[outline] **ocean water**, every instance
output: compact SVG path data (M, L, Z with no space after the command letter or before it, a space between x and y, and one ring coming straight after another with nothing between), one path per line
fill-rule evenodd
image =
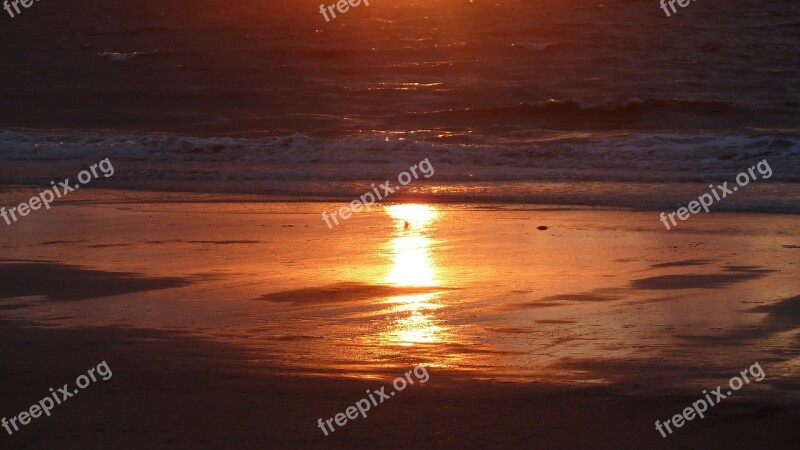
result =
M436 172L431 178L415 180L397 200L612 206L653 209L684 205L707 190L708 183L732 182L737 173L767 159L774 176L751 184L714 208L747 211L800 212L800 123L800 12L795 1L783 0L760 4L748 1L694 2L668 19L653 0L603 1L552 0L500 2L466 1L373 1L325 23L317 2L237 1L104 2L77 0L67 5L43 5L12 20L0 33L0 57L13 63L0 66L0 160L4 168L0 181L4 185L37 185L72 175L85 166L109 156L118 170L106 187L246 194L302 199L350 199L428 157Z

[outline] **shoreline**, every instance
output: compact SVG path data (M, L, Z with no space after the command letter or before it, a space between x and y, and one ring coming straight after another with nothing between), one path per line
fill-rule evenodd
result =
M204 203L219 204L296 204L345 206L358 197L354 192L353 196L340 195L332 197L262 194L246 192L203 192L187 190L163 189L151 188L147 189L133 188L127 186L99 188L88 186L81 191L73 193L66 199L59 199L51 204L51 209L63 206L110 206L132 204L200 204ZM643 213L654 213L658 222L658 213L666 211L664 208L623 205L603 205L583 203L556 203L544 201L515 200L492 198L449 198L445 196L433 196L424 192L418 193L396 193L384 200L374 203L374 209L384 208L389 205L409 203L425 204L462 209L489 210L495 205L500 210L543 211L609 211ZM0 184L0 205L14 205L16 201L20 202L46 187L44 184ZM775 211L769 210L748 210L726 209L723 202L722 208L710 210L709 215L720 214L728 215L787 216L792 217L800 215L800 209ZM693 197L688 197L684 203L690 201ZM680 227L672 227L671 231ZM800 184L788 183L794 186Z

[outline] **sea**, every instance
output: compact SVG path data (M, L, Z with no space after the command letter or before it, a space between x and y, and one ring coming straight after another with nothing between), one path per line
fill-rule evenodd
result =
M645 210L674 210L751 167L765 160L773 172L767 180L761 177L714 205L715 210L800 214L800 12L796 0L695 2L666 18L657 0L441 0L374 0L326 23L316 2L174 0L157 2L75 0L70 2L46 2L12 19L3 16L0 42L0 187L47 186L108 157L116 174L91 186L113 189L243 195L264 200L349 201L427 158L436 171L432 177L417 179L387 201L626 208Z

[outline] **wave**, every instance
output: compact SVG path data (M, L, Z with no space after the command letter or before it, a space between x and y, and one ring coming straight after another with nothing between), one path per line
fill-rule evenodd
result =
M481 128L487 123L501 123L511 126L522 126L530 128L579 129L597 130L602 129L672 130L725 129L744 127L773 127L777 124L796 124L794 110L790 105L780 104L758 105L709 100L687 100L632 97L628 98L604 97L600 98L568 98L529 103L525 102L513 105L482 108L447 109L429 112L413 112L402 115L401 119L414 123L434 122L455 126Z
M539 51L546 50L551 48L567 46L569 44L561 43L543 43L539 44L531 43L513 43L511 44L507 44L506 47L516 49L520 49L528 51Z
M532 116L551 116L555 114L586 114L601 113L605 115L609 113L622 115L671 112L689 114L716 114L739 113L747 111L746 107L729 102L719 101L699 101L629 98L617 99L611 98L589 99L577 99L569 98L560 100L554 99L536 103L521 103L517 105L489 108L481 108L451 109L425 113L410 113L414 115L459 115L481 117L498 117L507 118L511 116L525 117Z
M166 52L158 50L154 50L150 51L144 51L122 52L99 52L96 56L106 59L110 61L127 61L136 58L148 56L154 56L159 55L170 54L173 52Z
M362 179L382 165L405 164L429 157L453 169L446 174L447 180L457 181L470 180L479 174L486 180L526 180L530 169L548 170L547 179L564 179L577 170L583 171L580 179L632 181L664 180L664 173L677 180L697 180L735 170L756 159L769 158L785 168L776 176L787 182L800 182L800 139L796 132L755 132L747 134L612 133L539 133L513 138L486 137L469 133L458 135L434 131L388 132L349 136L341 139L322 139L300 134L254 138L224 137L199 137L175 135L138 135L74 132L43 132L0 130L0 160L8 162L89 160L110 157L121 161L152 162L154 166L161 164L208 164L229 163L233 169L238 165L307 165L296 169L327 179ZM327 165L347 169L337 173L317 169ZM4 172L3 178L14 177L10 172ZM591 177L584 171L594 171Z
M352 136L341 139L321 139L301 134L255 138L134 135L74 132L40 132L0 130L0 158L5 168L0 185L45 185L52 179L73 175L93 163L109 157L117 171L105 186L130 189L254 194L309 199L347 198L365 191L365 186L389 179L427 158L435 169L435 176L417 181L406 196L422 196L443 201L577 204L648 207L658 203L672 204L713 182L720 183L765 159L775 171L768 182L725 206L746 210L795 211L800 189L800 136L792 132L755 132L747 134L594 133L551 133L500 139L466 133L455 140L438 132L379 133Z

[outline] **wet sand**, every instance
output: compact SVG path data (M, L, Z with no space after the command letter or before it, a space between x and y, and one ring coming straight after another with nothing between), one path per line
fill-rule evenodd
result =
M49 387L65 383L105 359L115 375L7 439L22 448L85 448L115 442L122 448L186 448L455 447L626 448L657 447L783 448L796 441L798 370L797 313L798 218L791 216L716 213L692 218L673 231L664 231L656 212L460 205L393 206L357 215L331 231L320 220L320 213L337 205L317 203L255 203L165 199L111 203L98 193L95 201L34 213L0 235L0 332L3 336L1 413L9 417L43 397ZM432 378L423 386L406 391L326 438L316 426L317 419L330 417L418 363L428 367ZM655 419L665 420L757 360L768 375L663 440L654 428Z
M0 393L4 414L11 415L44 396L50 386L59 386L96 364L101 354L114 373L110 380L94 385L54 410L52 417L37 419L20 433L0 438L14 448L105 448L111 441L116 449L167 448L465 448L631 448L789 448L799 436L795 426L800 416L796 403L755 400L744 389L742 398L725 400L701 421L695 420L664 440L653 428L654 420L671 417L699 397L693 393L684 396L650 394L631 383L613 383L601 386L568 386L546 383L508 383L467 380L450 372L431 368L427 384L411 387L370 411L367 419L358 418L325 438L316 425L317 418L327 419L363 397L367 388L377 389L398 374L379 380L351 380L325 377L279 376L266 373L256 353L175 332L118 328L48 329L32 328L5 320L0 322L2 361L14 361L13 367L3 367L4 381Z

